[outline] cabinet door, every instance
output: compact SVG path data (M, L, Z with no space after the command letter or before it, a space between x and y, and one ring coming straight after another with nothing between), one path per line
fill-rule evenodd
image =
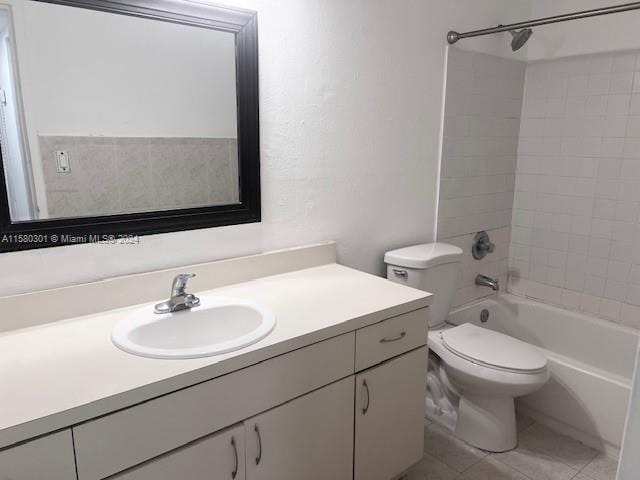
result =
M0 480L75 480L76 476L73 449L73 442L70 430L65 430L4 450L0 451Z
M349 377L245 421L247 480L352 480L353 462L353 420L354 378Z
M157 458L139 465L111 478L117 480L245 480L244 427L239 425L217 433Z
M423 455L424 423L424 405L426 392L427 348L425 347L405 354L361 373L356 376L355 429L355 457L354 480L388 480L399 474L421 459Z

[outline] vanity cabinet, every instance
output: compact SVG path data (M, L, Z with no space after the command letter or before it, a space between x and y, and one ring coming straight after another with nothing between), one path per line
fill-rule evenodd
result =
M130 469L121 474L111 477L112 480L186 480L245 480L244 428L241 424L234 427L199 440L179 449Z
M427 348L423 347L361 372L356 377L355 430L354 480L389 480L402 472L421 459L423 455L424 415L424 401L426 389Z
M353 444L353 413L354 381L352 376L245 421L245 438L247 442L247 480L352 480Z
M0 480L75 480L76 476L72 435L69 429L36 439L17 446L0 451Z
M426 381L428 309L422 308L283 353L229 373L80 423L69 429L0 451L0 480L184 480L389 480L422 458L424 404Z

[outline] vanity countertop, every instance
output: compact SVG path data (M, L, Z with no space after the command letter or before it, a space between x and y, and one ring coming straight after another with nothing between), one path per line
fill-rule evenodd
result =
M428 306L431 301L431 294L390 282L385 279L332 263L218 288L197 294L210 293L253 300L269 307L276 314L277 324L273 332L257 343L237 351L207 358L180 360L165 360L145 358L125 353L113 345L110 337L113 326L131 307L66 320L0 334L0 448L44 434L208 380L305 346L373 324L390 317Z

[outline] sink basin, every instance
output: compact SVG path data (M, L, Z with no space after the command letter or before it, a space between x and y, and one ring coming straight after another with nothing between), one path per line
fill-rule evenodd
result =
M200 306L191 309L167 314L154 314L153 305L147 305L134 310L116 324L112 333L112 341L119 348L131 354L154 358L196 358L217 355L240 349L257 342L269 334L274 328L276 323L274 314L267 308L254 302L241 299L210 296L202 296Z

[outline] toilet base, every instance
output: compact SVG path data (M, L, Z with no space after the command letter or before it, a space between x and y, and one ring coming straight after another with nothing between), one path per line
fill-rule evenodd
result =
M466 394L459 398L458 417L454 433L460 438L468 443L481 449L492 452L502 452L514 449L517 445L517 434L514 399L510 397L493 398Z

